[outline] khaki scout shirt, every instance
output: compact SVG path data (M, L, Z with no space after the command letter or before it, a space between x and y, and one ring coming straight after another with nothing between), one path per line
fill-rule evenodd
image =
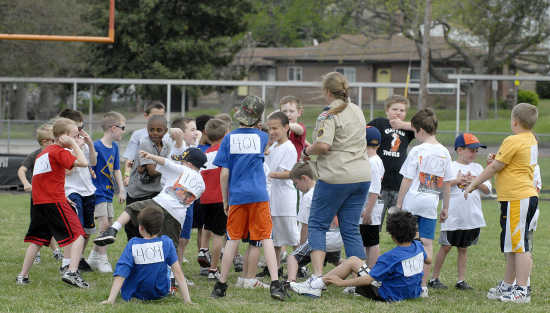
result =
M329 153L319 155L313 165L318 178L326 183L335 184L342 184L364 182L370 181L370 164L366 155L366 123L362 110L356 105L351 103L341 112L337 114L330 114L327 109L337 107L341 102L341 100L334 100L325 111L320 114L316 122L316 127L313 136L314 142L321 142L330 145Z

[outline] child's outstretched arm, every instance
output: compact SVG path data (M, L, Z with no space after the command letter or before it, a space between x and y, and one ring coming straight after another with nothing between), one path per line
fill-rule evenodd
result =
M117 297L119 293L125 279L124 277L119 276L115 276L113 280L113 283L111 289L110 294L107 300L102 301L101 304L114 304Z
M172 266L171 264L171 269L174 274L175 279L178 284L180 294L186 304L192 304L192 300L191 300L187 284L182 270L180 264L176 261Z
M497 160L493 160L483 171L480 175L475 178L466 188L464 191L464 197L467 199L469 193L473 191L481 184L492 177L498 172L502 170L506 165L506 164Z
M166 158L156 155L149 153L145 151L141 150L140 153L139 151L140 157L148 159L153 161L161 165L165 165L166 161Z
M303 135L304 131L304 128L298 123L289 123L290 131L294 133L299 136Z

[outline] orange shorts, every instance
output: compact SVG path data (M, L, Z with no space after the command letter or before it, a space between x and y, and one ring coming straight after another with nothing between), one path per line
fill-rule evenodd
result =
M247 238L250 233L250 240L255 240L257 241L271 238L272 228L272 224L270 210L268 202L256 202L254 203L236 205L231 205L229 209L229 213L227 221L227 233L230 240L238 240Z

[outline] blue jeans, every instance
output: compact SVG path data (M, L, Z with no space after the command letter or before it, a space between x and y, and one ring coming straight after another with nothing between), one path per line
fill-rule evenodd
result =
M367 195L370 186L370 182L365 182L345 184L329 184L322 181L318 180L315 187L310 210L310 215L308 225L308 239L313 251L314 250L326 251L326 234L335 215L338 217L339 226L347 257L355 256L362 259L366 258L360 233L358 223Z
M192 205L188 207L185 220L181 231L180 238L188 239L188 241L191 237L191 235L193 220L193 208L195 203L192 204Z

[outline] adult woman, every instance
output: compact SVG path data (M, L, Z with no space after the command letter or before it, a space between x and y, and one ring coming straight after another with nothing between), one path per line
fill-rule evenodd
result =
M313 144L305 149L302 154L306 160L311 155L317 155L317 160L312 165L319 179L315 187L310 213L308 228L308 240L313 250L311 254L313 274L305 283L292 283L291 286L296 292L320 297L321 290L324 285L321 279L325 254L326 234L333 216L337 215L347 257L355 256L365 260L365 253L359 231L358 222L368 191L370 183L370 167L366 152L366 122L362 111L357 105L350 103L348 95L349 85L343 74L332 72L326 75L323 80L323 89L328 105L318 117L314 134Z

